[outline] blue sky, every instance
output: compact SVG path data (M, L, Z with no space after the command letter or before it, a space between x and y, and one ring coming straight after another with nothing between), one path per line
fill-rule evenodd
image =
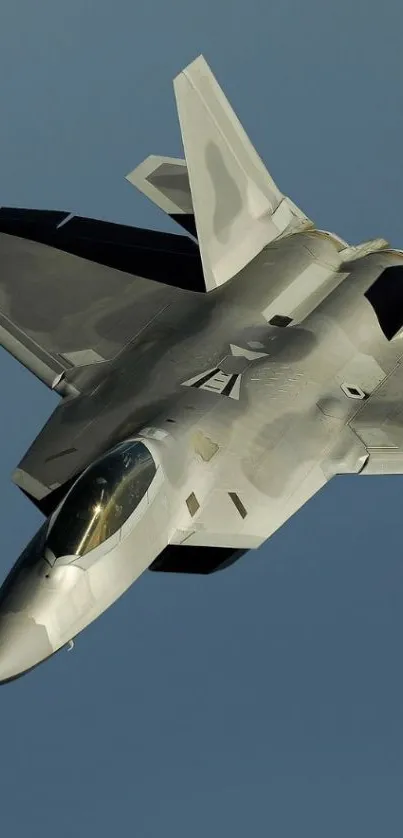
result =
M208 836L299 838L401 837L403 822L403 682L401 656L403 629L402 499L403 478L337 478L263 547L229 570L207 579L145 574L117 605L79 637L73 654L64 652L25 678L1 689L1 829L7 837L26 836L136 835L140 838L204 838ZM279 186L320 225L354 242L382 234L395 246L403 246L403 75L401 53L403 6L396 0L376 4L369 0L286 0L271 6L266 0L149 1L145 3L97 0L3 0L0 19L0 204L53 208L135 225L174 229L123 177L149 153L182 154L171 83L174 74L203 51ZM57 402L44 387L2 351L0 358L1 401L0 494L1 500L0 573L4 575L38 525L41 518L10 482L9 475Z

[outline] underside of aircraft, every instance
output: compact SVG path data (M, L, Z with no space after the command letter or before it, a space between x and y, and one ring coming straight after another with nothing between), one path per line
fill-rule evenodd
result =
M169 234L78 217L66 211L0 208L0 344L60 397L59 404L15 470L12 480L46 517L43 524L14 566L0 591L0 682L14 679L57 652L108 607L148 568L156 572L210 573L233 563L248 551L259 547L335 474L403 474L402 387L403 253L379 238L354 246L319 228L276 186L202 56L177 75L174 85L185 158L150 156L126 178L182 227L182 234Z

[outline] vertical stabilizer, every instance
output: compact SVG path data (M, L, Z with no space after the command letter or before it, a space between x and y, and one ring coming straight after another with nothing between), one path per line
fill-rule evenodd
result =
M201 55L175 78L174 87L189 178L193 207L207 290L211 290L229 280L243 268L269 243L285 232L311 225L306 216L280 192L251 143L204 59Z

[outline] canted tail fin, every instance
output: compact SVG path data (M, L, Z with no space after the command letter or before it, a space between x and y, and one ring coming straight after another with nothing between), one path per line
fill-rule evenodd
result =
M283 234L313 226L305 214L280 192L253 146L204 59L201 55L173 80L186 160L181 159L151 155L127 176L128 180L190 233L198 237L207 292L212 290L230 279L241 270L269 243Z
M185 154L192 201L207 290L211 290L225 283L241 270L269 243L284 233L312 225L308 218L287 198L282 195L259 157L204 59L201 55L175 78L174 87Z

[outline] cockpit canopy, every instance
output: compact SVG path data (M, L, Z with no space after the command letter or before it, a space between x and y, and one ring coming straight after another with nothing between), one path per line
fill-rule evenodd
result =
M145 495L156 473L156 465L148 448L141 442L132 440L121 443L104 455L86 470L72 487L50 527L46 541L46 546L56 558L67 555L82 556L97 547L118 531L137 507Z

